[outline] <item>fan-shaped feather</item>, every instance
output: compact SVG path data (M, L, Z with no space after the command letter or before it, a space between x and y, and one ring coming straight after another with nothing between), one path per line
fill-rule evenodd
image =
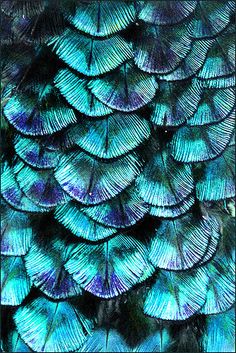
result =
M146 314L156 318L167 320L185 320L198 312L203 305L205 301L207 289L208 278L205 272L200 267L200 269L184 272L162 271L160 272L156 281L149 291L144 304L144 311Z
M198 1L160 1L156 2L152 1L139 1L139 12L138 17L142 20L146 22L151 23L158 25L173 25L183 20L189 16L194 10Z
M73 110L60 103L49 108L37 107L37 102L32 99L25 96L21 97L15 95L8 101L4 108L4 113L9 122L20 132L26 135L44 135L51 134L62 129L67 126L71 123L76 122L76 118Z
M74 306L69 302L64 301L58 302L53 302L43 297L39 297L18 309L14 316L14 318L17 328L17 330L22 338L30 348L37 352L65 352L72 351L79 348L84 342L87 336L91 331L93 327L92 322L88 319Z
M54 239L50 239L49 245L39 241L34 241L29 251L25 257L26 269L34 285L47 295L53 299L63 299L74 296L77 296L81 294L81 290L79 286L68 273L65 269L63 265L69 258L70 248L64 240L54 237Z
M213 228L211 224L211 219L207 220L203 219L204 218L199 219L193 214L187 214L187 215L175 220L164 220L156 231L155 235L152 239L150 246L149 258L155 267L159 267L163 269L174 270L186 270L196 265L200 261L207 251Z
M196 127L182 127L174 134L171 145L172 154L174 158L178 161L185 162L197 162L212 159L216 157L223 152L229 142L233 132L234 128L234 111L229 116L221 122L217 123L213 125Z
M189 27L189 31L194 38L206 38L214 36L220 32L228 25L230 21L230 16L234 13L234 8L233 1L214 1L207 2L209 1L199 1L195 11L194 16L190 23Z
M151 206L150 209L149 213L153 216L157 217L170 218L174 218L186 213L193 205L195 201L194 196L192 195L188 195L184 200L179 203L175 205L169 206Z
M232 88L227 88L219 90L214 90L205 89L199 105L196 111L192 117L188 120L188 124L193 126L209 124L217 122L222 120L228 116L232 110L234 106L235 102L234 91Z
M158 96L155 98L153 110L151 116L151 120L155 125L166 126L177 126L185 123L186 119L192 115L196 110L198 106L200 99L202 90L197 82L189 83L187 80L187 83L181 83L181 86L179 83L161 82L160 85L160 90Z
M121 37L117 35L111 37L103 40L99 40L85 36L75 31L70 30L66 30L63 34L52 39L49 44L59 57L68 65L75 70L87 76L96 76L111 71L120 65L125 61L132 58L133 54L129 44Z
M32 239L33 235L33 231L30 222L29 216L25 213L19 212L14 209L9 207L2 199L1 202L1 254L5 255L14 256L21 256L26 254L31 244Z
M32 201L22 192L14 174L13 169L6 163L5 162L2 169L1 186L1 194L4 199L12 206L16 209L21 211L30 212L45 212L48 210L38 205L37 205Z
M77 110L82 113L89 116L95 117L107 115L112 113L112 110L101 102L97 100L93 94L89 91L88 86L88 81L84 79L81 79L69 70L67 69L63 69L58 72L55 78L55 84L67 101L71 105Z
M83 212L97 222L107 226L118 228L124 228L133 225L138 221L143 218L148 211L148 206L137 194L137 190L133 187L125 189L122 193L108 201L98 205L91 207L86 207L82 208Z
M141 33L135 46L134 57L135 64L142 70L149 73L156 73L162 74L167 73L175 69L186 56L190 50L191 46L191 40L187 32L187 27L182 25L166 27L152 26L145 25L142 29Z
M79 244L75 249L70 259L65 265L66 269L71 273L76 281L86 290L99 297L107 298L114 297L128 290L137 283L146 266L146 249L143 244L131 237L122 235L119 235L99 245L84 244Z
M202 176L198 181L196 185L196 195L200 201L214 201L229 198L235 196L235 172L234 168L235 154L235 146L228 146L222 155L212 161L210 161L205 165L204 172Z
M192 191L194 186L191 166L184 164L176 163L170 155L167 149L160 151L154 151L153 155L150 159L137 179L136 183L140 196L148 203L154 206L172 206L177 204L184 200Z
M107 163L96 160L82 152L72 152L62 158L58 167L56 170L55 176L61 186L67 193L80 202L84 204L96 204L114 197L131 184L131 183L138 174L141 166L141 163L136 154L134 153L114 161Z
M155 94L158 87L155 77L142 72L135 68L131 61L122 65L117 71L110 73L103 77L92 80L89 83L89 87L97 99L111 108L126 112L137 110L151 101Z
M1 261L1 305L8 305L13 306L20 305L25 298L29 293L31 287L31 283L29 278L26 273L25 266L23 259L19 256L2 256Z
M145 140L150 136L150 123L144 119L135 114L115 113L101 120L90 121L88 120L83 120L68 131L67 138L73 143L78 145L83 149L93 155L103 158L112 158L120 156L140 145Z
M99 224L91 219L82 212L80 207L77 203L72 201L62 206L57 207L55 214L55 218L61 223L75 235L90 241L96 241L104 239L116 233L116 229L109 227L105 227Z
M87 340L84 345L83 345L79 351L80 352L130 352L130 348L127 345L125 341L122 337L117 331L112 329L108 331L107 331L103 329L98 329L93 332L93 333Z
M7 343L6 345L9 352L21 352L19 353L26 352L32 352L32 351L25 343L21 338L19 334L18 334L16 330L9 332L7 339Z
M235 310L234 308L223 314L211 315L207 316L206 321L206 328L202 338L202 345L205 352L235 352L235 338L234 340L235 332Z
M69 16L69 21L78 29L93 36L99 36L101 37L108 36L126 28L129 24L133 22L135 18L135 12L133 4L130 2L118 1L97 1L81 1L76 4L76 12L74 16Z
M46 168L53 168L57 165L60 155L58 151L53 151L49 150L45 147L39 139L39 141L28 138L18 135L15 140L15 150L18 156L25 162L31 166L41 169Z
M51 208L63 203L67 202L70 198L59 185L54 176L53 170L37 170L33 169L19 161L15 168L15 172L17 180L23 192L35 203L40 206L47 207Z

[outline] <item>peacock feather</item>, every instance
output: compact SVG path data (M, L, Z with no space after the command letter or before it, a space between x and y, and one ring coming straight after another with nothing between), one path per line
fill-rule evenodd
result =
M177 1L167 0L3 0L1 10L2 43L1 90L2 98L1 255L2 352L234 352L235 250L234 230L235 160L234 122L235 116L235 48L234 1L210 0Z

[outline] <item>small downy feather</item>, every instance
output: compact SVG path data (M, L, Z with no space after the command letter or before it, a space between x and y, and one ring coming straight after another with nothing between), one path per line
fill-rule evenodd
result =
M148 203L154 206L159 206L159 207L176 205L185 199L189 195L190 195L194 187L192 173L192 169L190 165L176 163L170 154L168 148L164 148L166 149L154 151L152 156L136 180L137 189L141 197Z
M90 334L93 328L93 323L87 318L73 305L69 301L53 302L43 297L38 297L17 310L14 316L17 330L23 340L33 351L40 352L67 352L76 350L83 344L88 334Z
M131 59L133 55L132 51L128 43L119 34L103 40L91 38L84 36L78 32L67 29L63 34L52 39L49 43L52 47L53 51L71 68L87 76L97 76L108 72L115 69L125 61Z
M21 256L26 254L30 247L32 242L33 235L34 235L28 214L18 211L10 207L1 199L1 254L11 256Z
M182 24L177 26L163 27L146 25L142 27L142 30L135 45L134 58L135 64L142 70L149 73L164 74L174 70L186 56L190 50L191 46L191 40L187 32L187 27Z
M109 298L117 296L122 293L127 291L137 283L147 265L146 254L146 249L144 245L130 236L126 236L121 234L101 244L96 245L90 244L80 244L75 248L69 261L65 264L65 268L72 274L74 278L85 290L90 292L96 296L104 298Z
M115 33L127 27L131 23L135 20L135 10L132 2L126 2L117 0L119 1L81 1L76 4L76 12L74 16L70 15L68 18L71 23L78 29L81 31L96 37L105 37Z
M212 159L216 157L223 152L226 147L230 141L234 128L234 111L228 117L221 122L214 124L214 125L194 127L181 127L174 135L171 144L171 152L175 160L187 163L204 161Z
M147 315L164 320L185 320L187 319L199 311L205 302L208 280L206 273L200 268L198 269L185 272L161 271L148 293L144 305L144 311Z
M107 115L112 113L112 109L108 107L98 100L96 98L90 91L88 88L88 81L84 79L81 79L76 75L67 69L61 69L57 74L54 81L56 86L60 91L61 93L71 106L80 112L88 116L93 117L97 117Z
M138 17L142 20L146 22L158 25L173 25L183 20L189 16L194 10L198 1L160 1L156 2L152 1L139 1L139 10Z
M33 167L41 169L53 168L57 165L60 155L59 151L53 151L49 150L44 146L40 140L31 139L23 136L17 135L14 142L14 145L16 153L23 161Z
M26 272L25 265L22 256L2 256L1 259L1 305L5 305L14 306L20 305L27 295L29 294L31 286L31 282Z
M93 333L87 340L85 343L78 352L130 352L130 348L127 345L125 341L122 337L116 330L112 329L108 330L102 329L98 329L93 332Z
M175 220L163 220L159 228L155 232L155 236L152 238L150 246L149 258L154 266L157 267L168 270L184 270L189 269L198 264L207 251L211 237L213 227L211 223L211 219L207 220L203 218L198 219L194 214L188 214Z
M188 196L183 200L175 205L169 206L151 206L149 211L150 215L157 217L166 218L174 218L179 217L179 216L184 214L189 211L192 206L194 205L195 199L193 195L192 194Z
M71 197L84 204L97 204L117 195L132 183L132 182L139 173L141 165L141 162L136 153L130 154L117 160L112 161L108 163L96 160L82 152L72 152L63 156L58 167L56 168L55 177L61 186Z
M82 210L84 213L95 221L102 224L106 226L118 228L125 228L133 225L137 222L143 218L148 211L148 205L138 196L136 188L132 186L123 191L122 193L108 201L101 204L90 207L83 207Z
M202 346L205 352L235 352L235 308L233 308L225 313L214 315L208 315L206 319L206 326L205 331L202 337Z
M158 85L153 75L149 75L137 69L131 61L123 64L120 68L108 74L101 78L94 79L89 82L89 87L98 100L105 104L110 108L126 112L130 112L141 108L152 100L156 92Z
M81 122L68 130L67 137L69 140L83 149L87 152L100 158L106 159L118 157L134 149L147 139L150 135L150 123L146 120L135 114L115 113L111 115L109 115L101 120L90 121L86 119L79 121Z
M215 201L230 198L235 196L235 180L234 182L235 174L234 164L235 160L235 146L228 146L221 156L205 164L204 172L201 178L197 181L196 188L196 194L197 198L201 201Z
M37 205L51 208L69 201L70 198L59 185L54 176L54 170L36 170L31 168L23 163L19 161L14 168L14 171L16 175L16 178L22 190L28 198L32 200Z
M64 268L63 264L68 260L71 248L66 243L64 240L57 237L52 237L48 244L35 240L31 246L29 251L25 257L26 270L32 281L35 286L52 299L65 299L71 297L81 295L81 289L77 283L73 279Z
M12 168L6 163L5 162L2 169L1 186L1 194L5 201L16 209L20 211L31 212L46 212L50 209L47 209L36 204L23 193L16 179L16 177Z
M109 227L105 227L98 223L94 221L83 213L78 203L72 201L64 205L57 207L55 213L55 218L61 223L75 235L84 239L91 241L98 241L106 238L116 233L116 229Z

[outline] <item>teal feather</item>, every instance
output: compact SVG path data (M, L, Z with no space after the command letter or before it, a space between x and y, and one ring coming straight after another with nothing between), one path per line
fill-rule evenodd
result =
M107 331L103 329L98 329L93 332L93 333L87 340L85 343L78 352L130 352L130 349L123 338L122 337L116 330L111 329Z
M161 271L158 276L147 295L144 305L144 312L148 315L163 320L185 320L198 312L204 304L207 290L208 278L205 272L200 269L179 273L165 271Z
M96 296L104 298L109 298L117 296L122 293L127 291L138 283L140 277L147 266L146 253L146 249L144 245L130 236L126 236L121 234L101 244L96 245L90 244L78 244L69 260L65 265L65 268L72 274L74 278L85 290L90 292Z
M135 10L132 2L116 1L95 2L93 1L81 1L75 5L77 5L75 14L68 17L69 21L78 29L81 31L91 35L92 36L105 37L115 33L125 28L135 20Z
M193 41L190 52L186 55L185 59L181 61L181 62L177 67L176 69L166 74L160 75L157 76L162 80L171 81L178 81L182 80L187 79L195 75L202 66L203 65L207 55L208 51L211 46L213 42L213 40L209 39L202 41Z
M198 82L193 82L189 83L188 81L180 86L179 83L173 83L163 81L165 82L160 82L160 92L154 100L154 104L153 109L150 120L156 125L161 126L175 126L182 125L196 110L198 106L201 96L202 90Z
M51 208L69 201L70 198L59 185L54 176L54 170L37 170L33 169L21 162L18 162L15 167L16 178L22 190L26 196L39 206Z
M173 25L183 20L189 16L194 10L198 1L160 1L156 2L150 1L139 1L139 10L138 17L142 20L146 22L151 23L158 25Z
M230 27L226 32L225 32L217 39L208 52L207 57L201 69L198 73L197 76L202 79L218 79L225 76L233 74L235 70L235 52L234 33L234 29Z
M131 351L135 352L166 352L168 348L169 349L171 342L171 337L169 333L167 328L163 328L159 330L158 330L154 333L150 335L146 338L138 345Z
M112 161L108 163L96 160L82 152L73 152L66 155L61 159L60 163L55 172L55 176L60 185L67 193L78 201L84 204L97 204L117 195L132 183L132 182L139 173L142 164L136 153L130 154L117 160Z
M53 151L49 150L44 146L40 140L38 141L18 135L17 135L14 142L14 145L16 153L23 161L33 167L41 169L48 168L54 168L57 164L59 160L60 154L58 151Z
M117 70L108 74L104 77L91 80L88 85L95 97L110 108L126 112L130 112L142 107L152 100L158 87L155 77L147 74L137 69L132 62L129 62L124 64Z
M234 92L233 88L226 88L221 90L209 89L205 89L199 105L196 111L190 119L188 119L188 125L195 126L215 123L222 120L228 116L234 107L235 101Z
M203 87L212 88L222 89L224 88L235 87L235 75L233 74L234 75L230 75L223 77L221 77L209 80L201 80L201 83Z
M91 333L94 324L88 319L73 305L69 302L64 301L58 302L53 302L43 297L39 297L31 301L27 304L19 308L14 315L14 319L16 324L17 330L24 341L33 351L40 352L66 352L78 349L84 342L87 335Z
M4 108L4 114L8 121L20 132L24 134L33 136L38 135L47 135L61 130L65 127L72 123L76 123L76 118L73 110L67 107L63 104L59 102L52 107L42 106L37 107L37 102L31 98L25 96L21 97L17 95L15 95L8 101Z
M21 352L19 353L26 352L33 352L25 343L15 329L14 331L9 332L7 339L7 345L9 352Z
M209 284L205 302L201 312L206 315L220 313L225 311L231 308L235 301L235 269L234 263L231 259L224 256L220 256L217 254L212 261L204 266L204 268L209 277Z
M196 192L197 198L201 201L213 201L230 198L235 196L235 180L234 182L235 174L234 164L235 160L235 146L228 146L222 155L212 161L208 162L205 166L203 174L201 178L197 181L196 188Z
M65 241L55 237L47 244L35 240L31 246L29 251L25 257L25 263L27 272L33 283L38 288L49 297L53 299L64 299L75 296L79 296L81 293L81 289L79 286L68 273L65 269L63 265L69 258L71 247L67 245Z
M103 159L118 157L134 149L147 139L150 135L150 123L144 119L135 114L114 113L114 114L108 116L102 120L97 120L91 121L82 119L80 123L68 130L67 136L68 140L79 146L87 152L100 158L105 158Z
M178 204L170 206L151 206L149 211L150 215L157 217L166 218L173 218L178 217L183 214L184 214L190 210L190 209L194 204L195 200L193 195L190 195Z
M154 206L162 207L165 206L169 207L170 206L176 205L185 199L192 191L194 187L192 173L192 169L190 165L180 164L173 160L169 153L168 149L164 149L161 151L153 151L153 155L145 166L144 169L138 177L136 181L137 188L140 195L146 202Z
M233 308L225 313L215 315L211 315L207 316L206 321L206 326L205 331L202 338L202 346L205 352L235 352L235 308Z
M105 227L100 224L98 224L82 212L80 206L75 202L70 202L62 206L57 207L55 213L55 218L61 223L75 235L84 239L91 241L98 241L106 238L116 233L116 229L109 227Z
M224 151L230 140L234 129L234 111L228 117L221 122L217 123L213 125L196 127L181 127L174 135L171 144L171 152L174 158L178 161L185 162L185 163L194 162L204 161L212 159L216 157Z
M142 31L135 44L134 59L135 64L142 70L149 73L164 74L172 71L177 68L177 67L190 51L191 47L191 40L187 31L187 27L182 24L175 26L170 26L166 27L145 25L141 29Z
M84 79L81 79L69 70L67 69L63 69L58 72L55 78L55 84L65 98L71 106L80 112L88 116L95 117L107 115L112 113L112 109L108 107L101 102L97 100L95 96L92 94L88 88L88 81Z
M211 237L212 231L211 219L207 220L197 218L192 214L188 214L175 220L163 220L159 228L155 232L155 236L151 239L150 247L149 258L154 266L164 269L171 270L184 270L189 269L198 264L207 251Z
M17 306L21 304L28 294L29 294L31 286L31 282L26 272L25 265L22 256L2 256L1 261L1 305Z
M29 249L31 245L34 234L30 221L28 214L20 212L10 207L1 199L1 254L5 255L14 256L21 256L26 254Z
M52 39L48 44L52 46L52 50L71 68L87 76L95 76L100 75L115 69L124 62L132 58L133 54L129 44L121 36L117 35L101 40L87 37L77 32L68 29L62 34Z
M220 32L229 24L231 15L234 13L233 1L216 1L199 1L193 18L190 23L189 27L189 31L192 36L196 39L213 37Z
M143 218L148 211L148 205L138 196L135 188L132 186L123 191L122 193L108 201L101 204L90 207L84 207L81 209L85 214L91 218L96 222L100 223L106 226L118 228L123 228L131 226Z
M16 179L16 177L14 173L12 168L6 163L5 162L2 169L1 188L1 194L3 198L4 198L6 202L16 209L20 211L31 212L45 212L49 210L37 205L23 193Z

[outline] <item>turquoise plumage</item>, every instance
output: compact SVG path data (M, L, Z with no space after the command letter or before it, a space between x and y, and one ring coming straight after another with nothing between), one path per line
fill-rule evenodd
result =
M196 1L90 0L3 0L1 9L2 27L2 163L1 186L2 328L1 351L9 352L234 352L235 241L233 237L235 208L235 139L234 134L235 106L235 49L234 2L217 0Z

